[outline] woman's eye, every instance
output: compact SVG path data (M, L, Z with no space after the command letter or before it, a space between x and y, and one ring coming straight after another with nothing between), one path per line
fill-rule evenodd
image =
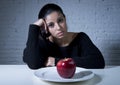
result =
M54 23L51 23L47 26L51 28L54 27Z
M58 20L58 23L62 23L64 20L62 18Z

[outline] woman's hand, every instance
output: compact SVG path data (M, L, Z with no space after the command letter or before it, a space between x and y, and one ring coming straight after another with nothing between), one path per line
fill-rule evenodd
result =
M49 67L47 66L55 66L55 58L51 57L48 57L48 59L45 65L45 66Z
M43 20L45 19L40 19L38 20L32 24L42 27L44 27L44 29L46 32L47 34L47 26L45 21ZM41 28L41 30L42 30L42 29Z

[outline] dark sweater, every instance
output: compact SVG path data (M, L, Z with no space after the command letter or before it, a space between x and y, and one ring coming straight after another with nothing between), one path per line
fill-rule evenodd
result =
M70 46L61 47L54 43L49 41L49 40L42 38L39 29L40 29L39 26L33 25L31 24L29 27L28 39L27 41L26 48L24 50L23 57L23 61L32 69L37 69L43 67L45 67L45 63L48 57L51 56L55 58L55 66L60 59L69 57L73 58L76 64L76 66L86 68L104 68L105 66L104 58L103 57L101 53L98 48L94 45L90 39L86 34L82 32L78 33L78 34L69 45Z

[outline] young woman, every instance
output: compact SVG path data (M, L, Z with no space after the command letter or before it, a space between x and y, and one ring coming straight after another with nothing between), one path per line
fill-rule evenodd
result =
M67 28L66 19L64 14L62 10L58 5L54 4L46 4L40 11L38 16L38 20L32 24L30 24L29 29L28 39L26 47L24 50L23 57L23 61L32 69L37 69L42 67L51 66L55 66L57 62L61 59L66 58L71 58L75 61L76 65L76 66L86 68L104 68L105 64L104 59L101 53L98 48L94 45L90 39L86 34L82 32L76 33L71 32L67 32Z

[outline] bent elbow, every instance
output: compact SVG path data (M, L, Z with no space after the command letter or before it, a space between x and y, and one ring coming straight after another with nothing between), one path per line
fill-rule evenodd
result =
M35 70L39 69L40 68L45 67L45 66L35 63L31 63L33 64L27 64L30 69Z

